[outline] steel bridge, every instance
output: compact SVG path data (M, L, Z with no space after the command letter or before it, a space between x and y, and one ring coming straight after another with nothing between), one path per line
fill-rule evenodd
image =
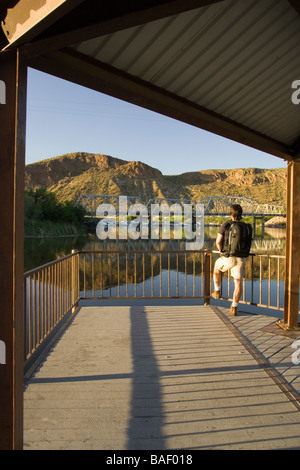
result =
M198 201L186 199L166 198L150 198L147 202L143 201L141 197L131 196L126 196L128 205L129 206L133 204L142 204L150 209L152 204L166 204L170 206L174 204L178 204L182 206L185 204L190 204L194 205L199 204L203 204L204 208L204 215L209 216L226 216L229 212L229 207L233 204L240 204L243 210L243 216L255 216L259 217L270 216L286 216L286 210L284 206L271 204L262 204L254 200L244 197L222 196L213 196L202 198ZM97 207L101 204L110 204L114 205L117 214L119 205L120 198L125 196L112 195L82 194L77 200L75 205L82 205L91 216L96 216Z

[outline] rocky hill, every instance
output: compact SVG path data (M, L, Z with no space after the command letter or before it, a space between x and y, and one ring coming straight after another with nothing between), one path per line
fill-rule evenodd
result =
M197 200L201 197L223 195L242 196L251 198L263 203L286 204L286 168L270 169L262 169L254 168L227 170L208 170L184 173L180 175L164 175L157 169L138 161L127 161L105 155L84 153L71 153L27 165L25 171L25 187L32 187L44 186L57 194L58 200L69 200L76 201L81 194L102 194L140 196L146 201L152 197L184 198Z

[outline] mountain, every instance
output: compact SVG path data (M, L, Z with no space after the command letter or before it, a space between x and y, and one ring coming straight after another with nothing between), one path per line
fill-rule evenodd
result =
M127 161L101 154L79 153L71 153L26 165L25 172L25 187L33 187L43 186L54 192L59 200L70 200L75 202L81 194L101 194L139 196L146 202L152 197L181 198L193 199L197 201L200 197L229 195L247 197L262 203L286 204L286 168L271 169L245 168L225 170L207 170L184 173L180 175L163 175L161 171L139 161Z

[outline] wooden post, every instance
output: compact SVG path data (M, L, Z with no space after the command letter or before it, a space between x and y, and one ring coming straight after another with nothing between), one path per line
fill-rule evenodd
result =
M0 53L0 78L5 84L5 103L0 105L0 166L1 182L0 189L1 211L0 278L1 294L0 339L5 343L6 351L6 364L0 364L0 450L6 450L23 449L23 387L24 365L24 306L23 302L24 254L24 187L26 104L27 82L27 68L20 57L20 53L17 51Z
M276 323L284 329L294 329L298 328L299 290L299 275L300 271L299 267L300 237L300 193L299 189L300 183L300 161L293 161L288 163L287 172L287 217L286 240L286 256L285 279L284 317L282 321Z

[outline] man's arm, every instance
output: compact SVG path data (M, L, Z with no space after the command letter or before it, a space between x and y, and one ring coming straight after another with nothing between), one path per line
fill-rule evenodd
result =
M219 251L221 252L222 250L223 239L223 235L220 233L218 233L216 241L216 245Z

